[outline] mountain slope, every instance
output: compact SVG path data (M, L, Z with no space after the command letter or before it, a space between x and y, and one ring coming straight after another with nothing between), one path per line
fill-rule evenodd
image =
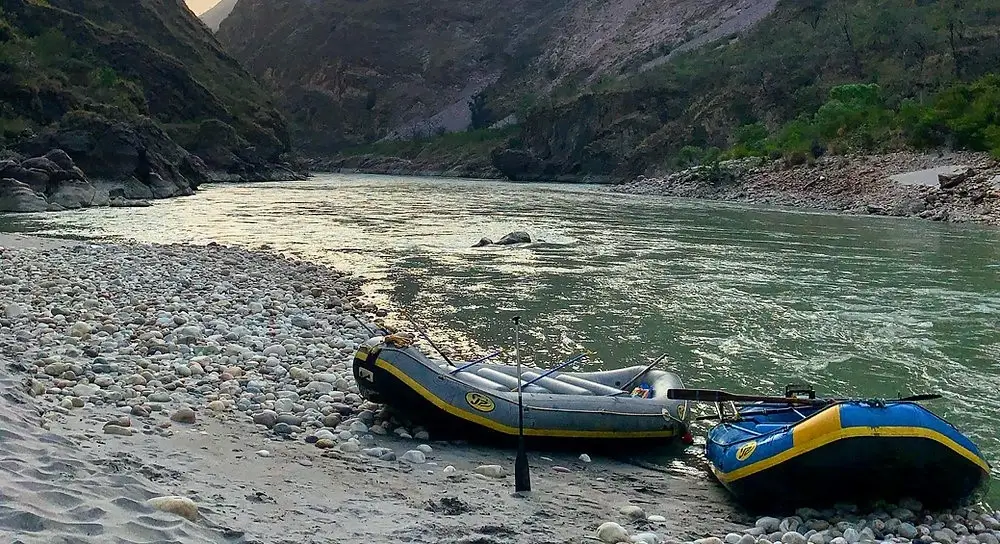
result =
M726 148L733 143L739 127L758 123L773 131L790 121L817 111L828 99L830 90L839 84L859 82L879 84L889 108L899 107L906 98L918 103L929 102L936 92L957 82L970 81L1000 69L1000 11L993 0L926 1L896 0L782 0L773 13L742 37L675 56L670 62L635 75L608 90L592 87L580 95L535 109L523 122L521 135L509 150L499 154L509 176L527 178L574 174L612 174L622 177L671 169L676 156L685 146Z
M218 30L222 22L233 10L238 0L222 0L199 17L208 27L214 31Z
M252 71L279 91L282 108L288 113L297 144L317 154L385 138L404 138L489 125L548 95L574 93L580 86L598 82L601 78L636 72L691 41L724 28L739 30L754 23L769 12L775 0L621 0L611 3L594 0L511 0L496 9L484 9L482 2L426 0L333 0L322 2L303 0L241 0L219 29L218 39ZM469 101L480 95L476 111L470 110Z
M3 98L0 120L2 144L29 154L45 153L47 146L62 146L88 175L105 179L130 180L137 171L145 178L151 165L154 174L175 179L179 187L192 187L208 179L209 170L247 179L262 177L290 149L286 122L271 103L270 95L232 58L179 0L5 0L0 17L0 94ZM111 131L122 136L110 144L102 139Z

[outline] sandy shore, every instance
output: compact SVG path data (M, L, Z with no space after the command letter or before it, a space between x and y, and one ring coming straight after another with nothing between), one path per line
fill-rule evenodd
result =
M89 244L3 234L0 257L0 378L3 382L0 454L0 535L12 535L15 542L270 542L582 542L604 521L617 521L634 533L651 530L664 539L686 541L734 530L750 520L738 512L717 485L688 468L654 470L596 456L587 464L574 452L531 455L534 491L528 498L514 498L512 477L490 478L474 472L481 465L513 466L513 451L435 441L418 427L360 399L349 377L350 356L364 334L345 314L365 306L350 278L331 270L270 255L231 248ZM194 502L198 513L190 519L157 509L145 502L158 496L179 496ZM330 435L337 447L322 450L303 438ZM659 522L620 513L626 505L638 506Z
M350 374L351 356L368 334L349 314L376 310L364 301L357 281L337 271L269 253L217 246L158 246L65 242L2 234L0 238L0 502L0 542L33 543L245 542L295 544L341 542L541 543L621 542L723 544L868 544L880 543L1000 544L1000 521L984 506L929 516L917 502L861 514L850 506L828 511L801 510L786 518L750 518L692 461L659 468L626 451L614 459L593 455L589 462L576 452L531 452L533 493L526 497L513 497L513 451L436 440L417 423L361 398ZM499 464L507 474L490 478L476 469Z

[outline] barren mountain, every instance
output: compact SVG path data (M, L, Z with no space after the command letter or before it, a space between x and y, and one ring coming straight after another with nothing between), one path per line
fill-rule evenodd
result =
M770 13L777 0L523 0L494 4L472 1L407 0L383 1L241 0L222 24L217 35L222 44L257 75L278 90L283 109L290 118L297 143L310 152L325 152L385 138L401 138L489 125L516 113L546 96L572 93L582 86L627 75L661 62L675 52L749 27ZM475 109L469 102L478 96Z
M222 0L198 17L213 31L218 30L222 21L232 12L238 0Z

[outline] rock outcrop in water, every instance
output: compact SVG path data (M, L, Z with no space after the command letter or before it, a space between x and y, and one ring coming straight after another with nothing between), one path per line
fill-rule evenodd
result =
M474 248L484 247L492 245L510 245L530 243L533 241L527 232L521 231L515 231L506 235L499 240L495 242L486 237L481 238L477 243L472 246Z
M43 194L63 207L68 201L60 193L81 194L80 202L92 201L81 187L72 186L83 178L118 185L119 193L128 198L160 198L190 193L201 183L215 179L251 180L295 177L282 164L290 146L285 120L270 103L270 97L234 59L225 53L209 31L181 4L172 0L140 0L123 4L106 0L5 1L0 16L0 96L0 158L38 157L59 148L84 172L73 179L49 179ZM18 202L28 202L22 187L6 183L8 194L18 193ZM35 178L28 184L38 189L43 182Z

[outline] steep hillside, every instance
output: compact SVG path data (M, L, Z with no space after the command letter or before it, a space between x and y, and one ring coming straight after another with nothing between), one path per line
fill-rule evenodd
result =
M4 0L0 22L0 144L24 154L39 156L55 146L64 150L87 175L104 180L126 181L133 190L135 180L148 185L150 176L171 180L180 195L208 178L211 171L248 179L264 176L289 148L288 128L267 94L235 59L226 54L208 30L177 0ZM169 196L160 191L129 191L137 196Z
M726 148L737 143L741 127L758 127L762 131L803 131L813 115L829 100L832 88L845 83L873 83L879 85L881 105L872 111L919 111L919 105L939 101L935 93L956 83L973 81L1000 68L1000 9L994 0L927 1L897 0L782 0L771 15L743 36L674 56L670 61L605 87L593 86L578 97L554 101L537 108L524 120L520 137L510 143L510 149L495 155L506 174L520 179L572 174L614 174L620 177L675 168L680 151L686 148ZM891 147L898 130L893 119L866 119L862 110L860 124L887 123L868 148ZM963 86L946 95L971 104L973 95ZM939 144L957 143L941 137ZM998 102L979 100L985 107ZM865 137L879 132L865 129ZM834 99L830 108L843 104ZM791 135L802 141L804 134Z
M214 31L218 30L222 22L233 10L238 0L222 0L199 17L208 27Z
M581 87L653 67L675 52L717 34L738 31L766 16L776 0L619 0L611 3L594 0L511 0L490 10L480 2L427 0L374 1L241 0L220 28L217 37L239 60L280 92L282 106L289 116L297 144L316 154L386 138L395 139L488 126L549 97L575 95Z

